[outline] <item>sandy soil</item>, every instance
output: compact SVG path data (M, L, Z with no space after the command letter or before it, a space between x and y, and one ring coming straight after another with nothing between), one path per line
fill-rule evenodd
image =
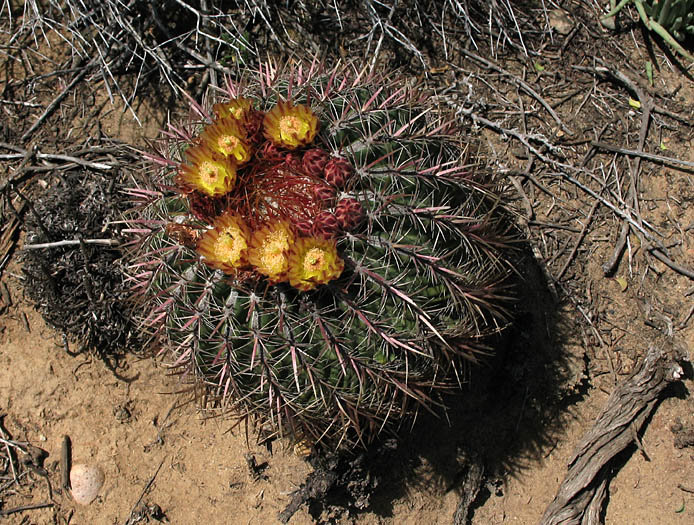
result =
M232 429L229 420L202 417L188 395L174 394L187 386L154 359L129 358L121 374L127 381L117 379L101 362L81 356L71 358L58 345L60 340L33 310L17 305L3 316L4 328L0 342L0 404L3 408L5 426L17 440L30 442L50 453L46 463L54 493L55 508L29 511L24 517L9 517L9 523L69 523L73 524L124 523L140 500L146 505L158 505L171 523L273 523L311 469L289 444L279 441L270 452L254 445L253 434L247 437L243 427ZM641 441L648 456L636 451L624 457L625 464L612 482L605 524L690 524L694 507L694 451L674 448L671 426L678 420L691 422L694 404L687 392L694 385L690 380L660 404ZM609 393L595 387L571 407L564 427L553 437L555 441L539 451L542 456L496 485L488 485L489 497L475 510L473 523L536 523L557 490L576 442L597 416ZM374 498L389 504L387 513L365 512L354 519L340 518L337 523L392 524L446 523L452 515L460 498L457 490L444 486L424 461L417 466L404 489L384 484ZM72 438L74 463L96 463L103 468L107 480L99 497L89 506L76 505L66 493L60 493L59 457L64 434ZM33 483L23 486L3 502L6 508L49 501L45 480L30 472ZM259 465L267 461L266 479L255 479L246 459L250 453ZM315 523L304 508L291 519L292 524ZM22 320L25 314L30 331Z
M143 499L146 504L158 504L172 523L268 523L274 520L288 494L301 483L308 470L304 461L290 450L275 447L271 456L267 450L247 445L244 431L230 431L230 422L218 419L200 419L192 403L179 406L189 396L172 394L183 386L153 360L129 360L122 373L128 382L118 380L99 362L80 357L72 358L56 345L55 334L45 326L37 314L26 311L32 332L27 332L22 323L8 319L0 348L3 373L0 381L0 404L5 412L4 425L19 440L30 442L50 453L46 463L55 492L60 486L58 467L63 436L69 435L73 444L73 463L97 463L105 471L106 481L99 498L88 506L77 506L67 494L56 495L59 517L72 516L70 524L124 523L150 480L155 480ZM5 506L39 503L49 498L43 480L39 479L31 491L15 495ZM246 454L254 455L258 463L268 462L267 481L253 479L245 459ZM30 523L53 523L54 509L31 511ZM311 522L297 518L296 523Z

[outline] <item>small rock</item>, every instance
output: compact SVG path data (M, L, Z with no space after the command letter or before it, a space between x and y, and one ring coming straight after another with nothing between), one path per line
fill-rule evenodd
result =
M570 17L561 9L557 9L549 12L549 23L550 27L562 35L568 35L574 27L574 24Z
M113 413L116 420L122 423L126 423L130 421L132 415L130 410L128 406L119 404L113 408Z
M72 496L77 503L84 505L90 504L97 496L104 483L105 478L103 470L97 465L89 464L75 464L70 471L70 479Z

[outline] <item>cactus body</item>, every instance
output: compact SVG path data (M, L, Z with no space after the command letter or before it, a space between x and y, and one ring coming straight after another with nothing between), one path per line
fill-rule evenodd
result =
M165 153L155 158L160 166L145 188L134 188L131 193L140 201L128 220L133 235L130 276L134 291L141 301L142 321L174 363L206 386L208 397L238 414L253 416L267 431L334 445L366 444L382 431L408 419L421 407L437 405L435 393L459 385L464 365L486 351L485 338L507 323L510 228L500 208L498 190L467 164L457 129L427 104L427 98L405 85L392 90L393 80L341 67L330 71L315 63L288 69L278 69L267 63L256 78L237 86L229 82L226 99L215 101L214 118L198 105L199 121L170 130ZM221 196L212 180L199 191L178 183L181 173L194 180L186 155L187 148L203 148L200 142L224 128L215 119L238 118L240 125L225 124L232 131L251 126L242 115L251 114L255 128L234 142L250 149L238 150L244 165L225 157L235 168L234 187Z

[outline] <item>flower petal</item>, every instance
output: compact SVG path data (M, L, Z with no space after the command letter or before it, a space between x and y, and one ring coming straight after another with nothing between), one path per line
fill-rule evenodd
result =
M242 218L231 212L227 212L215 220L211 228L204 233L197 246L197 250L205 259L207 265L233 275L240 269L247 265L247 251L250 234L249 230Z
M227 117L217 120L205 127L200 136L201 142L211 149L227 157L232 158L238 165L242 165L251 158L251 148L246 139L245 132L233 117Z
M248 254L248 260L257 272L267 276L273 284L286 280L286 273L288 268L289 252L295 240L295 235L288 223L284 221L274 221L263 226L252 233Z
M314 139L319 127L318 119L311 109L303 105L295 105L287 101L281 101L266 114L263 121L263 130L265 137L277 146L292 150L311 143Z
M186 150L185 155L187 162L180 166L178 177L178 182L183 189L196 190L213 197L217 197L225 194L233 189L236 179L236 166L234 162L203 144L192 146Z
M290 284L299 290L308 291L339 277L344 269L344 261L337 255L336 241L320 237L298 238L292 247L289 258L289 269L287 274Z

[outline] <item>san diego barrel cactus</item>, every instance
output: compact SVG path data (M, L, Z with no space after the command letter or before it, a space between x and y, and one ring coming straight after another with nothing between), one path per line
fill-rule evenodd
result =
M420 408L440 405L439 392L456 388L464 379L465 365L487 351L488 336L507 324L512 230L501 206L497 182L467 161L466 144L456 127L434 108L428 96L404 83L344 66L328 70L317 62L280 68L268 63L239 83L228 81L224 93L203 104L192 103L194 118L168 130L160 152L151 155L156 167L149 179L129 192L136 204L127 221L132 235L130 277L144 325L175 366L205 387L207 401L258 422L264 431L306 441L346 447L370 442L378 433L411 417Z

